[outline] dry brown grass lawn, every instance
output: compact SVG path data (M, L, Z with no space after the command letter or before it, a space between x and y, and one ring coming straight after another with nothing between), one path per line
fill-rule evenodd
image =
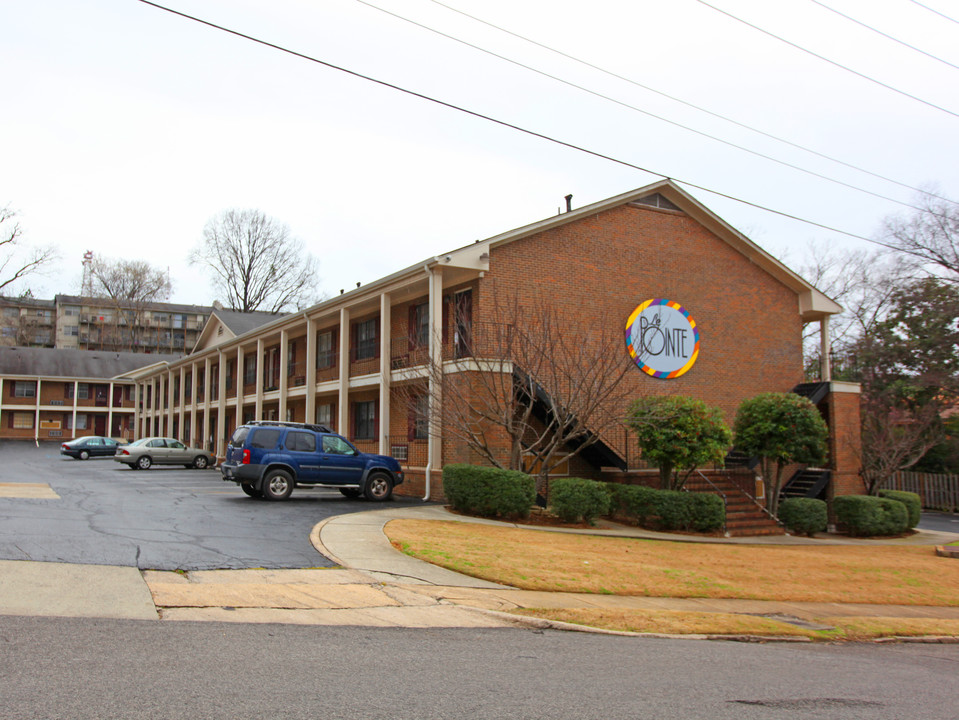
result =
M523 589L662 597L736 598L793 601L959 606L959 561L936 556L933 547L893 546L778 546L689 543L601 537L508 528L459 522L396 520L387 524L386 533L395 547L411 555L458 572Z

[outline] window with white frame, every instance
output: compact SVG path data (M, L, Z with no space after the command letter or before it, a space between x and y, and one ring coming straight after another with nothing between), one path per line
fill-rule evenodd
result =
M316 360L316 369L326 369L335 366L336 362L336 357L334 349L334 330L321 331L317 335Z
M36 383L32 381L14 381L14 397L31 398L36 396Z
M316 405L316 414L315 423L328 427L332 427L332 413L333 407L332 403L325 403Z
M376 401L355 402L354 409L355 414L354 419L355 428L354 437L358 439L370 440L376 438Z

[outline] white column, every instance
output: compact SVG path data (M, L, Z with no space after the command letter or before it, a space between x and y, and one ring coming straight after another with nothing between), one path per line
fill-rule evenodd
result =
M140 395L141 383L135 380L133 397L134 407L134 411L132 431L134 439L136 438L140 431L140 424L141 420L140 413L140 403L141 393Z
M186 408L186 391L185 384L186 366L182 364L179 369L179 390L178 394L179 410L178 420L179 422L179 439L189 445L192 441L192 437L188 433L185 420Z
M212 448L217 456L221 457L225 455L224 438L225 433L226 409L226 366L227 362L226 355L223 351L219 351L218 392L218 412L215 448Z
M209 446L210 426L211 390L211 365L209 355L204 360L204 414L202 426L202 435L200 447L204 449L211 449Z
M38 443L39 434L40 416L41 386L41 379L38 375L36 379L36 385L35 420L34 424L35 434L35 443Z
M236 365L236 405L235 409L236 413L235 424L236 428L241 425L243 420L243 404L244 384L243 380L244 372L244 354L242 346L237 348Z
M174 417L174 392L173 373L172 369L168 369L167 374L167 397L166 420L167 425L165 434L170 437L173 437Z
M114 401L114 383L111 381L108 388L108 410L107 437L112 437L112 424ZM121 397L121 403L122 401L122 395Z
M197 440L197 426L198 400L197 392L198 384L198 365L194 362L191 364L190 383L191 381L190 407L189 444L194 447L201 447L201 445Z
M315 408L316 402L316 357L317 329L315 320L308 318L307 323L306 368L306 390L305 421L313 424L316 420Z
M263 403L264 355L264 340L258 337L257 342L255 362L256 362L255 397L255 420L263 420Z
M350 344L350 312L346 307L340 309L339 368L338 418L337 432L344 436L349 436L349 406Z
M289 355L288 338L289 334L287 330L283 329L280 334L279 373L279 399L278 420L286 422L288 381L287 367L289 359Z
M75 380L74 382L73 401L72 413L71 430L73 434L73 437L77 437L76 432L77 401L78 393L78 389L79 381Z
M380 361L379 410L379 453L383 455L390 455L390 421L391 407L390 403L391 359L391 313L390 294L382 293L380 297Z
M440 468L442 463L442 443L440 421L442 402L442 387L438 377L442 370L442 316L443 284L442 269L437 267L432 269L429 280L429 318L430 322L429 341L430 362L428 399L429 407L429 435L431 443L429 460L433 468Z

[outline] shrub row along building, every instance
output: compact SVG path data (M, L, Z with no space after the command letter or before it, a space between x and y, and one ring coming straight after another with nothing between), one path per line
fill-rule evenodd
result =
M802 330L807 323L818 323L825 346L829 317L842 309L671 182L663 181L438 255L292 315L274 316L214 310L190 354L176 359L155 356L112 377L106 388L107 411L120 412L126 425L107 420L112 435L171 435L222 454L234 427L253 418L315 422L333 427L363 450L395 455L407 466L407 482L399 490L428 497L442 496L441 467L449 462L482 462L482 455L455 422L456 410L490 392L490 376L510 375L499 391L535 374L534 391L521 402L549 405L551 382L583 382L590 376L571 366L548 377L519 361L519 338L538 335L565 357L597 358L600 345L616 343L616 373L628 366L620 391L596 412L595 445L556 468L555 473L597 477L629 474L643 468L622 425L607 422L623 416L630 399L653 393L691 395L721 408L730 424L741 401L764 391L792 391L803 382ZM860 492L858 453L858 386L832 382L826 365L814 397L831 428L830 469L833 492ZM38 388L30 397L29 382L48 383L40 372L11 373L0 352L0 423L6 437L27 435L25 404L39 421L28 433L41 440L53 437L41 427L48 414L57 412ZM517 451L506 434L491 429L484 446L502 461ZM109 402L120 397L121 409Z

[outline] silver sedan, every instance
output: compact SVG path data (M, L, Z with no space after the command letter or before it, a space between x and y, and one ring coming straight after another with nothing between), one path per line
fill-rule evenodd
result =
M142 438L122 447L118 448L114 457L115 461L125 464L135 470L145 470L154 465L182 465L188 468L205 469L216 464L216 456L207 450L192 448L173 438L149 437Z

